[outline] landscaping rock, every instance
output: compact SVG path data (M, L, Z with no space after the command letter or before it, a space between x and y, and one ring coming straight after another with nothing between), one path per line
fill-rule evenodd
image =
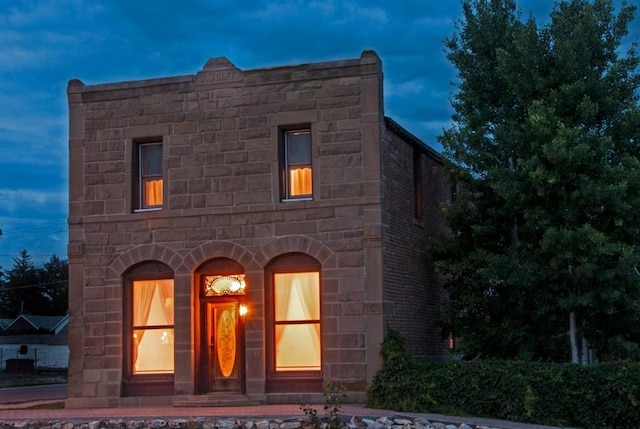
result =
M275 419L271 420L265 419L256 420L246 419L220 419L199 417L195 419L180 418L165 420L160 419L124 421L120 420L100 421L27 421L23 420L7 421L0 421L0 429L322 429L328 426L321 417L322 424L320 428L315 427L305 418ZM402 417L391 418L385 417L374 419L354 416L344 420L344 429L501 429L484 426L476 426L463 423L457 425L439 422L431 422L423 418L413 419Z

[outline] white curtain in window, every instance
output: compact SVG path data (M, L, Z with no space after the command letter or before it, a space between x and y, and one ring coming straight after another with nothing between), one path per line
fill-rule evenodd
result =
M146 326L149 316L153 296L155 289L156 280L151 281L133 281L133 326L138 327ZM136 330L134 333L134 357L133 361L135 365L137 358L137 349L140 342L141 342L145 332L144 330Z
M290 196L311 195L312 193L312 169L309 167L303 167L301 168L292 168L290 171Z
M161 303L164 317L166 325L174 325L174 300L173 281L166 281L159 281L157 284L157 290Z
M137 329L133 330L132 365L133 373L148 373L173 372L173 351L174 337L173 322L174 318L173 291L173 280L133 281L133 324ZM146 326L163 326L166 328L159 328L145 329Z
M319 273L288 273L275 275L275 314L276 326L275 330L276 366L276 371L319 370L321 350L319 321L320 317ZM308 320L308 323L285 323L288 322L303 322Z
M319 273L315 272L313 273L283 273L275 274L275 288L276 292L275 307L275 311L276 321L293 321L316 320L320 319L319 288Z

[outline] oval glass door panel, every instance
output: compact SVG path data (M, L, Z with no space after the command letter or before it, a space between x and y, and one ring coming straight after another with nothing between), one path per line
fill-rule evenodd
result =
M221 374L225 377L231 376L234 370L236 358L237 343L235 307L216 309L216 334L215 338L216 344L216 355Z

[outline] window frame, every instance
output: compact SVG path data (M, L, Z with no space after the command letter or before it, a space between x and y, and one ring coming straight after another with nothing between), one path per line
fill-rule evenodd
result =
M266 388L268 393L295 392L321 392L323 387L323 365L324 361L323 338L323 321L322 272L320 263L309 255L301 253L288 253L278 257L268 264L265 270L266 302L267 306L266 313L267 345L266 349L267 373ZM320 356L320 370L282 371L276 371L276 338L275 329L280 323L275 322L275 275L283 273L312 273L318 273L318 282L319 318Z
M170 326L174 331L174 339L175 337L175 282L173 269L158 261L146 261L138 264L129 269L123 276L123 335L122 339L123 345L123 378L122 382L123 388L122 392L123 396L143 396L172 395L174 388L175 364L175 344L174 348L174 371L171 373L135 374L133 370L133 352L132 336L136 328L133 322L133 285L135 281L162 280L173 280L174 310L174 325L162 325L163 329ZM146 328L160 329L156 326Z
M165 180L164 175L165 171L164 166L164 146L162 137L150 137L146 138L141 138L133 140L133 182L132 191L133 199L132 204L135 212L162 210L165 202ZM145 158L142 156L143 148L152 146L159 146L161 151L160 174L149 174L145 175L143 163ZM155 205L147 205L144 203L146 194L144 188L145 179L160 178L162 181L161 204Z
M309 201L313 200L314 192L314 187L313 148L313 137L312 129L310 124L301 124L297 125L281 126L279 129L279 158L281 202L296 201ZM295 195L291 194L290 165L303 166L308 166L311 171L311 193L307 194ZM309 155L308 163L299 163L291 164L289 161L289 135L304 134L308 135Z
M422 154L421 150L414 146L413 151L412 165L413 177L414 218L417 222L423 219L423 195L422 160Z
M275 276L293 274L312 274L317 276L317 301L318 305L317 314L317 318L284 319L280 320L274 316L272 336L277 337L276 333L279 327L294 326L318 326L320 345L320 355L321 355L321 327L320 304L320 285L319 276L320 274L318 270L304 270L302 271L284 272L280 271L272 273L273 279L273 287L272 291L274 299L274 315L276 312L275 310L278 293L276 293L276 287L278 284ZM287 369L278 369L277 349L274 345L274 362L273 372L280 374L295 372L300 373L313 373L321 371L321 356L318 355L319 361L319 370L311 369L301 369L297 370Z

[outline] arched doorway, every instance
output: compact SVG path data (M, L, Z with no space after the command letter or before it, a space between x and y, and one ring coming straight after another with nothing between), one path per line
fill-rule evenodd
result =
M196 387L200 394L221 392L232 393L242 393L244 389L244 335L243 316L245 289L245 276L243 267L235 261L225 258L215 258L201 265L195 273L195 281L198 289L197 294L199 302L197 316L199 344Z

